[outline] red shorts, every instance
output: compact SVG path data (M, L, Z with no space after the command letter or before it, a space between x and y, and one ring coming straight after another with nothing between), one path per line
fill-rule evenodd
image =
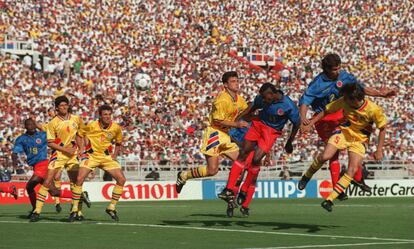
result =
M340 111L326 115L325 117L315 124L315 128L320 138L326 143L333 133L334 131L341 122L343 118L343 112L341 109Z
M44 160L40 162L33 166L34 170L34 175L38 176L44 179L45 179L48 169L48 160Z
M277 138L281 135L281 131L276 130L260 121L261 120L253 120L251 126L247 132L245 136L245 140L254 141L256 141L259 148L263 150L267 154L271 149Z

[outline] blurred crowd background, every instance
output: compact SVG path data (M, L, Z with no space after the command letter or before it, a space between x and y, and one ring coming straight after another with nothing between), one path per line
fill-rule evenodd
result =
M320 60L327 52L336 52L341 56L344 68L353 74L365 85L378 88L397 88L398 96L391 99L376 98L374 101L383 107L388 118L388 131L384 151L386 160L414 161L413 93L414 53L414 3L408 0L348 1L288 1L242 0L224 1L214 0L171 1L61 0L23 1L0 0L0 33L9 39L33 42L35 50L52 59L46 69L28 56L22 58L4 54L0 56L0 157L3 162L10 162L12 144L16 137L24 131L22 121L32 115L39 123L49 122L48 109L53 107L53 98L63 94L71 98L73 112L82 116L85 122L97 118L96 108L103 103L110 103L114 109L114 119L124 126L125 146L122 156L125 160L148 161L176 164L201 164L205 157L199 152L202 131L206 124L212 101L222 87L220 80L223 72L233 69L239 73L242 95L248 100L253 100L263 82L272 82L297 101L312 79L320 72ZM290 156L283 153L284 138L279 139L273 151L273 160L300 161L310 160L322 144L314 131L308 134L299 134L296 140L294 153ZM237 60L228 53L239 48L248 48L253 51L274 52L277 62L285 65L281 71L259 70ZM376 140L372 138L367 158L374 152Z

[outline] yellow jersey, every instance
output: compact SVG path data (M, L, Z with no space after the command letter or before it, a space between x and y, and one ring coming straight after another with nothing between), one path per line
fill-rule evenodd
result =
M79 116L75 115L70 115L66 120L59 116L55 116L47 125L47 140L49 141L53 140L57 144L64 147L68 147L70 145L75 145L75 140L76 136L81 129L83 129L84 125L83 120ZM58 158L63 156L63 152L57 151Z
M45 124L41 124L41 127L42 131L47 132L48 127L48 123L43 123Z
M343 132L345 136L352 137L354 142L366 142L373 130L374 122L377 128L381 128L386 125L387 121L382 109L377 105L368 99L364 99L364 103L359 109L355 109L346 104L342 96L342 98L330 103L326 107L326 111L330 113L343 109L344 118L344 122L340 124L339 128Z
M214 124L213 120L226 121L235 121L236 117L248 107L246 100L240 95L236 95L236 97L234 100L232 97L226 90L222 90L216 98L213 103L212 110L209 117L209 125L214 128L222 130L226 132L231 128L227 127L218 127Z
M123 139L122 135L122 131L120 125L114 122L112 122L105 130L100 124L99 120L95 120L85 126L82 133L89 139L90 143L86 148L87 152L92 152L98 154L104 154L108 155L112 154L112 143L114 142L121 145ZM92 151L89 150L92 149Z

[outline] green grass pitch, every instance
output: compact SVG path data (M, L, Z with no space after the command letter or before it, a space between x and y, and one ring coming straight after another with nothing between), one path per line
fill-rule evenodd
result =
M332 213L328 213L320 207L321 199L288 199L252 200L250 217L242 218L239 211L235 209L235 215L232 219L225 216L225 203L219 200L209 201L126 202L120 202L118 206L120 222L115 224L104 211L107 203L94 203L90 209L85 208L84 213L87 219L83 222L67 223L69 204L65 204L63 212L59 214L55 213L53 205L46 204L39 223L29 223L26 217L29 205L0 205L0 229L1 233L0 248L72 248L122 249L135 248L161 249L166 248L206 248L210 249L223 248L265 248L269 249L292 248L414 248L414 198L384 198L362 199L353 198L343 202L337 202Z

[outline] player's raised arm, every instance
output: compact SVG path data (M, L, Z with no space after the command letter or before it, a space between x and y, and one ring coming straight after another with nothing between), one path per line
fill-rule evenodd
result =
M366 95L374 97L385 97L383 98L393 97L397 95L397 90L395 89L388 89L390 88L380 89L378 90L374 88L368 87L364 87L364 91Z
M17 168L18 164L18 154L24 153L24 150L22 142L20 138L21 137L18 137L15 142L14 146L12 150L12 154L11 156L12 160L12 164L15 169Z
M331 103L329 103L326 107L326 109L315 116L311 119L311 125L313 125L323 118L325 115L336 112L343 108L344 104L344 102L343 97Z
M257 108L254 107L254 102L251 102L245 110L239 114L235 121L237 122L241 119L249 121L253 118L253 115L252 115L256 110ZM243 128L245 127L241 127L239 128Z
M290 135L286 143L285 148L286 152L288 153L292 153L293 151L293 146L292 144L298 131L301 124L301 118L299 114L299 111L296 105L292 102L291 104L292 108L291 109L288 113L288 118L292 124L293 125L291 130Z
M311 83L302 96L299 101L299 113L301 121L302 126L305 125L309 125L311 120L307 119L307 114L309 110L309 107L315 99L316 97L315 89L315 85Z
M307 115L309 108L307 105L303 104L299 106L301 107L300 108L299 110L301 119L303 124L305 125L309 125L310 121L311 120L307 119Z

